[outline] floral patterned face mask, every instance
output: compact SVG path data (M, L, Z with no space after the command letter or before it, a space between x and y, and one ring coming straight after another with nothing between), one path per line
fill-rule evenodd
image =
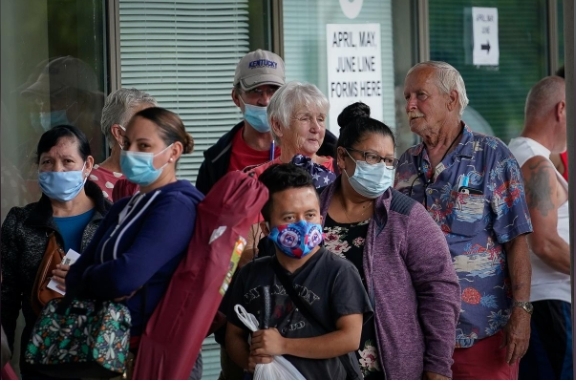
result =
M273 227L270 231L269 237L282 252L288 256L299 259L304 257L310 253L313 249L321 243L323 239L322 234L322 228L320 224L315 223L311 223L305 220L299 222Z

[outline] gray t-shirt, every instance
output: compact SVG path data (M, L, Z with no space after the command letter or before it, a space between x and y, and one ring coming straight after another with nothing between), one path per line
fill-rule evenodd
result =
M351 314L361 314L370 315L372 311L369 300L357 271L353 264L335 255L324 248L320 248L300 269L289 275L295 289L316 319L332 330L336 330L336 322L340 317ZM273 270L272 261L277 261L275 257L265 257L257 259L240 270L232 286L227 306L227 317L230 322L239 327L244 327L233 309L236 304L241 304L262 323L263 305L262 286L269 285L271 298L271 316L269 320L270 327L276 327L285 338L304 338L315 337L326 334L325 330L313 322L309 322L296 307ZM323 359L308 359L287 355L285 357L308 379L346 379L346 371L339 358Z

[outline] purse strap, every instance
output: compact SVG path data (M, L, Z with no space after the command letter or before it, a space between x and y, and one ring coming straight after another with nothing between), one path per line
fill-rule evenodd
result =
M327 333L333 332L328 327L313 314L308 305L304 303L294 288L293 284L285 270L281 268L276 256L271 260L273 270L293 302L302 314L308 321L313 323L323 329ZM338 357L343 366L346 371L348 378L346 379L361 379L357 369L353 366L348 354L345 354Z
M43 300L40 297L41 291L44 290L55 298L57 296L56 292L52 292L45 289L46 285L48 284L51 270L54 268L55 257L63 258L63 251L56 236L56 230L49 233L46 233L47 237L46 247L43 254L41 262L36 272L30 298L30 303L32 308L38 315L44 306Z
M87 290L86 275L90 268L95 265L89 265L84 271L80 282L77 288L71 290L67 290L65 295L60 301L56 310L56 314L66 314L67 309L70 307L74 299L78 298L80 296Z

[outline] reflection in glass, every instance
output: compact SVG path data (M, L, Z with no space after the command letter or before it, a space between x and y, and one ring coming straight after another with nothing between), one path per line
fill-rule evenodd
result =
M37 200L40 195L35 164L36 145L41 134L47 129L57 124L66 123L75 125L84 131L90 141L92 151L98 162L104 158L103 138L100 129L100 115L106 90L105 69L106 63L104 37L105 25L104 20L105 0L2 0L0 4L1 46L2 51L0 67L1 73L1 163L2 167L1 216L2 222L11 206L22 206Z

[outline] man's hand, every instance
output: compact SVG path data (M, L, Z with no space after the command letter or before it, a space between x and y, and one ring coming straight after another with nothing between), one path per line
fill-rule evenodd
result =
M507 347L507 352L506 359L507 363L511 365L519 361L525 354L528 348L530 336L530 314L520 308L516 307L512 309L512 312L510 318L504 329L504 335L501 348Z
M269 328L271 329L260 330L253 333L251 342L250 353L252 355L265 355L267 356L282 355L286 352L284 350L285 338L281 336L281 335L276 328Z
M248 371L254 373L256 365L259 364L264 364L271 363L273 359L273 357L272 356L264 355L250 355L248 361Z
M451 378L445 376L437 373L426 371L424 371L423 374L422 379L425 380L450 380Z
M52 272L52 279L57 282L57 287L64 292L65 292L66 288L65 285L65 279L66 275L70 268L70 265L58 264L54 270Z

